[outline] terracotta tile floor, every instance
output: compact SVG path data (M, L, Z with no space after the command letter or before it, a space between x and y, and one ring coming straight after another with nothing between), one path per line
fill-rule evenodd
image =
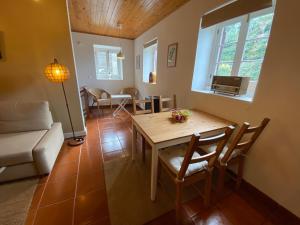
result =
M60 153L51 174L40 179L40 182L36 190L27 218L26 225L110 225L105 185L103 166L103 162L112 159L128 155L131 149L131 124L130 117L126 116L122 117L124 119L113 119L109 110L105 110L105 115L99 117L97 111L93 111L93 117L87 121L88 134L84 145L76 147L69 147L65 143ZM185 222L189 224L206 225L290 225L293 224L276 214L276 210L269 207L254 196L250 196L246 191L241 191L237 192L229 191L229 193L221 200L208 209L202 208L202 199L199 198L184 204L183 217ZM172 211L148 223L148 225L175 225L174 212Z

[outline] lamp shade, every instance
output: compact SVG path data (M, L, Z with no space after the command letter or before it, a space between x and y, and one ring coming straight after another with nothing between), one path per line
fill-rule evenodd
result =
M121 60L124 60L125 58L125 56L123 52L121 51L117 54L117 58Z
M54 62L46 66L44 73L48 80L55 83L61 83L68 79L69 79L70 74L68 69L67 67L63 65L58 63L57 59L54 59Z

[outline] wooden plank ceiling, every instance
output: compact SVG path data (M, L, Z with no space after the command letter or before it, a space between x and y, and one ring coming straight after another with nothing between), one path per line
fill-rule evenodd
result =
M69 0L69 7L72 31L95 34L116 37L120 37L130 39L134 39L153 26L163 19L165 17L177 9L190 0ZM122 24L122 28L120 31L117 25L118 23Z

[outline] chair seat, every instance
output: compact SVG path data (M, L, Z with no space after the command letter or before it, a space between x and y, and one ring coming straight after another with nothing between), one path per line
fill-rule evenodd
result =
M184 159L187 148L186 145L181 145L179 146L171 147L160 151L159 154L160 159L164 162L171 171L176 175L178 174ZM200 172L206 170L208 163L207 161L202 161L202 162L190 164L186 172L185 176L189 176L198 172ZM192 159L198 158L201 156L198 152L194 152Z
M216 147L216 145L212 145L208 146L201 146L201 150L202 150L207 153L211 153L211 152L215 151ZM240 154L240 151L237 149L235 149L232 153L228 160L228 161L236 157ZM226 145L223 150L219 156L218 160L221 161L225 155L228 149L228 146Z
M104 103L110 103L110 99L104 98L100 99L98 99L96 100L100 103L106 102Z

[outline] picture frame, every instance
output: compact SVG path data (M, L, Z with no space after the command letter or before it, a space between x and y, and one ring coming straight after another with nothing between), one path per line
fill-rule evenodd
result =
M176 67L177 59L178 47L178 43L173 43L169 45L168 46L167 64L167 67Z
M136 69L139 70L140 68L140 55L136 55L135 64L136 62Z

